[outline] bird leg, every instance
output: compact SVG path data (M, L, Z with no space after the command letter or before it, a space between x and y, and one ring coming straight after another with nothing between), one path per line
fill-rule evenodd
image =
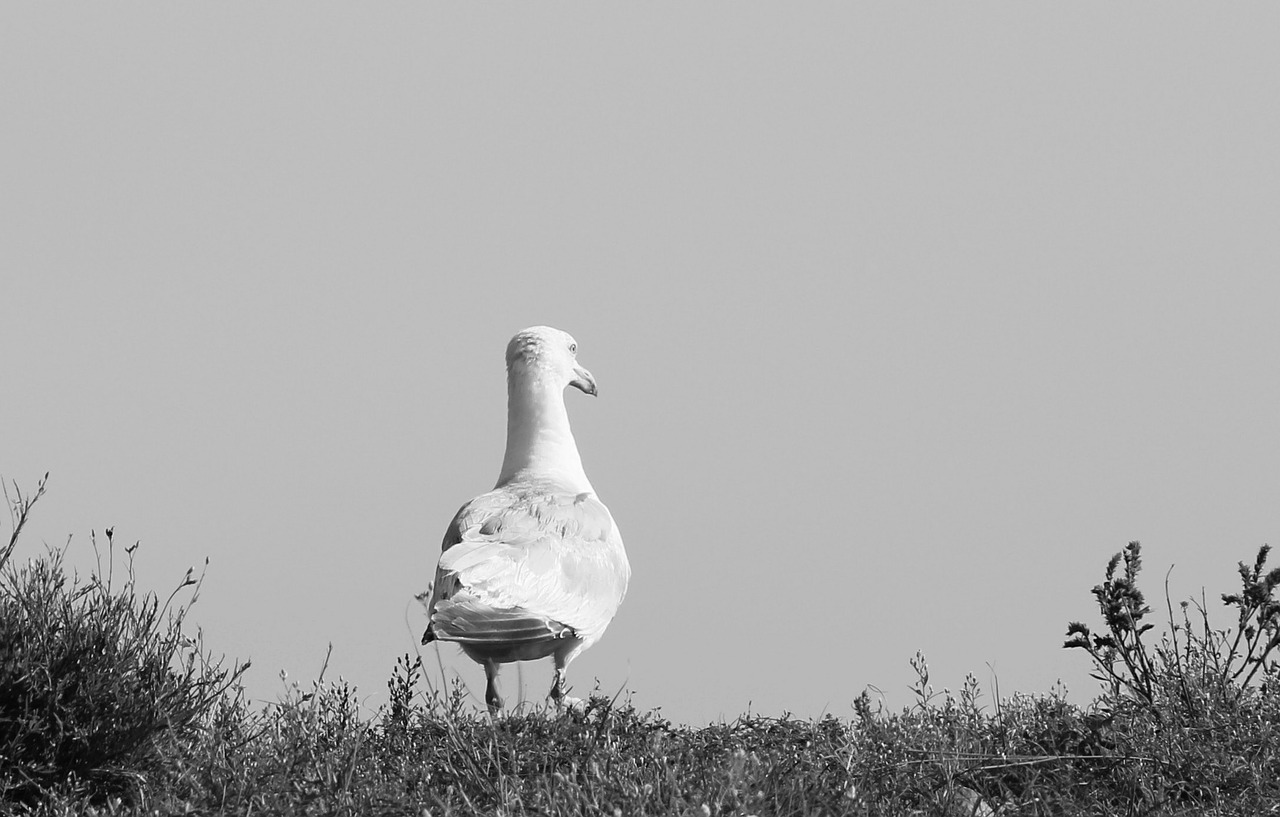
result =
M486 702L491 716L495 717L503 707L503 700L498 691L497 679L500 666L497 661L487 660L484 664L486 679Z
M563 711L565 706L574 707L580 706L582 702L578 699L567 696L568 688L566 680L566 661L559 653L553 656L555 667L552 686L549 695L558 711Z
M559 711L563 708L563 700L566 693L565 672L563 667L557 666L554 672L553 683L549 695Z

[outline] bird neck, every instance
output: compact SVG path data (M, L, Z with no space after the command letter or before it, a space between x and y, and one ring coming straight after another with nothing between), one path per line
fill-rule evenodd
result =
M567 489L577 492L593 492L583 469L576 443L572 434L564 401L564 386L551 383L532 372L522 372L509 377L507 442L502 470L497 485L501 486L516 481L537 478L549 478L564 484Z

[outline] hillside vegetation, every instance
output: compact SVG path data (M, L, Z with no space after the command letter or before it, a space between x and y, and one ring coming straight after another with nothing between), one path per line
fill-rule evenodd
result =
M1268 547L1240 567L1240 590L1223 596L1230 626L1219 627L1203 603L1166 604L1156 617L1139 588L1141 549L1135 541L1114 557L1094 590L1100 622L1069 624L1066 644L1092 663L1101 689L1089 707L1074 706L1056 692L986 702L972 676L957 693L934 693L923 654L911 660L918 676L914 705L892 713L859 696L853 719L807 720L750 715L702 728L682 726L620 700L596 697L566 713L526 708L494 721L473 706L463 689L429 690L417 657L401 658L388 679L389 703L369 718L349 685L320 678L262 709L249 706L237 682L246 665L213 660L188 632L187 615L201 582L190 573L164 598L135 586L132 548L117 549L110 530L95 545L100 567L86 580L67 575L60 549L20 563L12 558L22 528L45 486L28 496L13 488L11 537L0 550L0 813L45 815L226 814L404 815L449 814L1256 815L1280 813L1280 607L1274 596L1280 569L1266 569Z

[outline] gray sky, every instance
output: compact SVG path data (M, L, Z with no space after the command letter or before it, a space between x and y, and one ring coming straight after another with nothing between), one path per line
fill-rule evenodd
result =
M1234 563L1279 538L1280 351L1280 67L1276 5L964 4L348 4L86 5L10 3L0 7L0 474L27 487L53 471L24 552L73 536L72 560L90 564L88 532L111 526L138 551L141 582L164 592L209 556L207 586L193 614L214 650L254 660L249 692L268 700L281 690L278 672L313 679L332 641L331 667L377 706L397 656L414 649L425 619L411 598L428 584L445 526L460 503L493 485L505 441L504 344L518 328L546 322L574 333L602 395L567 395L587 473L622 528L634 570L631 592L607 635L573 665L575 691L631 689L636 703L694 723L744 712L844 715L867 684L904 705L915 651L927 653L937 685L957 687L968 671L1007 694L1065 683L1080 702L1093 693L1084 655L1060 649L1067 621L1098 619L1090 592L1110 554L1141 538L1154 600L1171 563L1174 598L1235 589ZM480 668L444 647L445 665L482 690ZM531 697L544 696L549 670L525 669Z

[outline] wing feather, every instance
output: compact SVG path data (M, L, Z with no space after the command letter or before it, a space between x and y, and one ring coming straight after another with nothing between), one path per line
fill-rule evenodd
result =
M630 573L620 536L606 507L592 495L567 492L542 482L500 487L469 502L458 512L446 533L431 601L431 622L424 640L435 638L463 643L530 644L572 635L591 643L603 632L625 595Z

